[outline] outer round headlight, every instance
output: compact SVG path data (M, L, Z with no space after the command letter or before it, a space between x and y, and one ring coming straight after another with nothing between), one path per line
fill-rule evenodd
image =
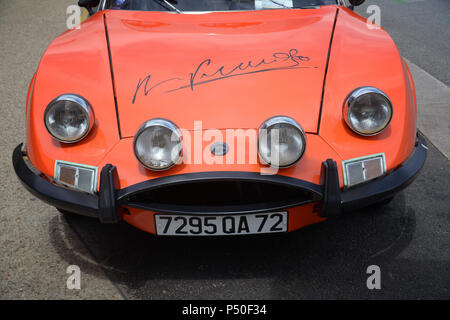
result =
M72 94L64 94L53 100L47 107L44 114L44 121L46 128L51 135L57 140L64 143L74 143L79 141L86 137L89 132L92 128L94 123L94 114L89 102L80 96Z
M284 168L291 166L301 159L304 153L306 146L306 140L304 132L300 125L296 121L291 118L283 116L275 116L265 121L261 126L259 130L258 149L261 161L274 167Z
M149 169L158 171L168 169L178 162L181 156L182 148L182 144L181 140L182 134L178 127L171 121L157 118L146 121L139 129L134 138L134 153L139 162L145 167Z
M343 113L343 117L348 126L355 132L361 135L367 136L379 134L386 128L392 119L393 111L392 103L385 93L373 87L363 87L355 90L350 94L345 103Z

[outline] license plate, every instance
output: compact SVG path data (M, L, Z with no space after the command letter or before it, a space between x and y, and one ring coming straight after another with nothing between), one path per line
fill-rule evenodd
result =
M272 233L287 232L288 218L288 212L279 212L239 215L227 215L201 216L177 215L165 214L155 215L156 235L187 236L213 236L232 235L255 234Z

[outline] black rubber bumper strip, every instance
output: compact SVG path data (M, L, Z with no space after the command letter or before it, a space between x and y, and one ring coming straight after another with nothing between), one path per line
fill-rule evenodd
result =
M116 198L116 194L119 189L119 180L116 167L110 164L108 164L103 167L100 176L99 206L99 218L102 223L118 223L121 219Z
M341 211L341 193L339 183L339 178L337 165L335 161L331 159L327 159L326 161L322 163L321 172L321 184L323 187L323 195L322 208L319 214L322 217L332 217L340 215Z
M27 190L40 199L60 209L87 216L99 218L102 223L117 223L121 218L118 207L127 205L154 211L187 214L186 209L175 205L162 205L134 203L128 200L134 194L188 181L235 180L271 183L284 185L288 185L306 190L313 194L311 201L322 201L321 216L326 217L338 216L342 211L355 210L381 201L394 195L410 184L422 168L426 159L427 149L424 138L419 135L412 155L398 168L387 175L361 185L341 191L339 187L339 179L337 165L334 160L329 159L322 163L321 184L319 185L286 176L274 175L263 176L258 173L244 172L206 172L175 175L150 180L119 190L117 168L109 164L103 167L100 176L100 189L97 196L76 191L55 185L40 175L36 174L29 168L24 159L26 155L22 150L22 144L16 147L13 153L13 163L15 171L20 180ZM256 206L245 207L228 213L246 213L261 212L274 209L273 204L270 209L262 203ZM277 203L277 210L303 204L301 200L297 203Z
M21 182L29 192L47 203L60 209L86 216L94 217L98 217L99 207L99 202L97 196L75 191L53 184L46 179L34 173L27 165L24 160L25 155L22 151L22 143L15 148L13 155L13 165L16 173Z

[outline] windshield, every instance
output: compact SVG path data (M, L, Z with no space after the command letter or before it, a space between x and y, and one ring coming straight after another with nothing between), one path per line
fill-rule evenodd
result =
M195 11L199 12L204 11L222 11L245 10L283 9L300 8L307 8L325 5L337 4L337 0L165 0L105 0L104 9L152 11Z

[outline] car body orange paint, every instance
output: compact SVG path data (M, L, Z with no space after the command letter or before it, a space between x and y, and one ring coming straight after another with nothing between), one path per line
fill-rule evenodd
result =
M195 120L202 119L204 128L258 128L262 122L273 115L273 107L280 114L289 114L295 118L300 119L305 132L316 132L320 108L323 81L330 38L337 8L325 7L315 10L279 10L240 12L217 12L199 15L191 14L178 15L156 12L111 11L105 15L110 36L111 51L116 83L120 122L124 137L133 136L142 123L142 117L148 119L159 117L170 119L182 128L191 129ZM193 82L198 83L209 79L202 74L213 74L224 65L223 73L227 74L242 63L244 68L250 63L255 66L263 60L269 64L254 68L247 67L244 71L260 71L265 68L294 66L299 68L246 75L241 75L215 82L190 86L190 76L198 70ZM297 64L290 59L283 61L290 51L305 58ZM274 60L274 54L279 57L279 63L268 63ZM152 89L157 83L170 80ZM148 84L144 79L151 75ZM181 87L186 87L176 91L167 92ZM136 90L141 81L144 85ZM149 95L145 95L145 84ZM322 42L316 39L329 39Z
M158 172L145 169L133 156L133 137L140 125L146 120L157 117L167 118L192 134L195 121L202 120L204 129L217 129L222 132L231 128L256 129L269 117L281 114L294 118L306 132L307 146L305 155L295 166L279 170L278 174L320 184L321 164L326 159L334 159L338 165L340 189L344 187L341 161L377 153L385 153L388 172L398 167L412 154L416 138L416 108L414 86L410 72L388 34L382 28L368 28L365 20L343 6L330 5L313 9L272 10L191 14L106 10L98 12L83 23L80 29L68 30L53 41L42 58L28 95L26 152L32 165L49 178L54 176L55 159L101 167L109 163L116 165L121 189L155 178L194 172L227 171L260 172L262 164L179 164L166 171ZM65 145L52 139L42 121L45 108L55 97L66 93L80 94L92 104L96 118L93 131L83 140L72 145ZM361 86L372 86L386 92L395 107L392 121L384 132L372 137L359 136L348 128L342 118L343 103L350 92ZM317 202L289 209L289 232L325 219L318 216ZM147 232L155 233L153 212L128 207L123 220ZM107 35L110 43L111 64L108 50ZM215 141L205 141L205 148Z

